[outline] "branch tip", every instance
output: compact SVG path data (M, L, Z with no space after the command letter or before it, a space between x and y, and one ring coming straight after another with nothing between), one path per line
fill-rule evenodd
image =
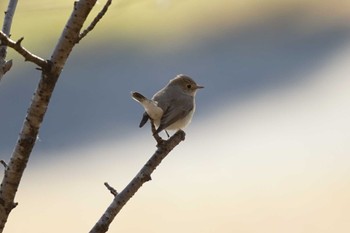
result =
M24 37L21 37L20 39L16 41L16 45L22 46L21 45L21 43L24 39Z
M81 33L80 34L78 38L76 43L79 43L81 39L82 39L91 31L92 31L99 21L100 21L107 11L112 2L112 0L107 0L104 6L100 12L98 14L93 20L89 26Z
M183 130L179 130L175 133L174 137L175 135L179 135L179 136L182 142L183 141L185 140L185 135L186 135L184 131Z

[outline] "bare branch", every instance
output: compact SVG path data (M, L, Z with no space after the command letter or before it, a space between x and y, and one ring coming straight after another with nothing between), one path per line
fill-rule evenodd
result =
M158 145L158 149L156 151L139 172L125 188L122 192L115 196L112 202L106 210L99 220L91 230L90 233L102 233L107 232L110 225L113 220L123 207L139 189L143 184L151 179L151 175L156 168L175 146L185 139L185 134L181 129L172 136L172 137Z
M32 98L31 104L28 110L16 145L13 151L12 155L1 184L0 195L0 233L3 231L9 215L15 206L14 200L24 171L26 167L31 153L37 139L38 134L49 104L54 88L64 66L74 46L83 25L97 0L80 0L75 2L73 10L70 17L52 54L50 61L46 61L30 53L21 46L22 38L16 42L9 39L4 33L0 32L0 41L4 44L14 49L28 60L33 62L43 68L41 78L37 88Z
M107 11L112 2L112 0L107 0L103 8L94 19L91 23L79 36L77 43L79 43L81 39L82 39L91 31L92 31L99 21L100 21Z
M22 42L24 38L23 37L16 41L11 40L4 32L0 31L0 40L2 45L4 45L8 46L12 48L24 57L25 61L29 61L37 65L43 69L48 69L48 62L42 58L33 54L23 47L22 48L21 42Z
M5 16L3 25L2 30L4 34L9 36L10 34L11 27L13 18L17 4L17 0L10 0L8 6L6 13L5 11ZM11 69L12 65L12 60L6 62L7 46L0 46L0 81L2 78L4 74Z

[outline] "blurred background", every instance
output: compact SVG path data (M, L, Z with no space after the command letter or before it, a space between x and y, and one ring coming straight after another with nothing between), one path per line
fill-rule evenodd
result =
M294 0L203 1L199 0L115 0L106 15L93 31L74 48L58 82L36 144L16 198L20 205L11 213L5 232L88 232L112 200L112 196L102 184L106 181L119 191L124 188L156 149L149 127L137 128L144 109L130 98L130 91L138 91L150 97L176 75L182 73L189 75L205 88L197 93L197 109L191 125L186 130L186 139L166 159L152 176L153 180L145 184L124 208L111 225L109 232L156 232L228 233L235 232L346 233L350 231L350 120L350 25L350 1ZM24 36L23 47L48 60L72 10L73 1L33 0L18 3L11 32L14 41ZM0 82L0 158L8 162L32 96L41 74L10 49L7 58L15 60L13 67ZM99 1L90 19L102 8L105 1ZM7 1L0 1L0 11L6 11Z

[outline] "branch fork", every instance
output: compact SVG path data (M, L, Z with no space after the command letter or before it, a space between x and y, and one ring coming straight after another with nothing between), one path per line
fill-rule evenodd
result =
M97 0L79 0L74 3L74 8L67 22L52 54L50 60L46 60L32 53L22 46L23 37L16 41L10 39L9 34L6 30L0 31L0 49L10 47L23 56L25 61L31 62L37 65L41 71L41 78L37 88L32 98L32 101L28 109L19 137L12 153L11 159L7 165L5 162L0 162L6 169L1 183L0 192L0 233L3 231L11 210L18 205L14 201L16 194L34 146L42 123L57 81L66 62L73 48L78 43L77 38L83 38L87 33L83 36L80 35L85 21L95 4ZM108 185L111 192L115 194L117 192ZM12 2L18 2L14 0L9 0ZM89 31L94 29L90 27ZM6 63L0 63L1 66ZM96 21L93 26L97 25ZM0 67L0 71L4 69ZM108 0L109 4L112 1ZM12 63L8 63L8 66Z
M25 61L29 61L37 65L42 72L42 76L29 108L17 143L15 147L9 165L2 161L0 162L5 168L5 174L1 183L0 198L0 233L4 231L3 230L11 210L17 206L14 200L17 191L24 171L35 143L40 127L45 115L53 90L68 57L74 46L82 40L96 25L106 12L112 1L108 0L103 8L86 29L82 31L83 24L86 20L88 15L95 4L97 0L82 0L74 2L74 9L69 19L53 52L50 60L46 60L30 52L22 46L23 37L15 41L9 38L8 34L0 30L0 46L7 46L12 48L24 57ZM114 197L112 202L89 233L102 233L107 231L110 224L123 207L140 188L145 183L151 180L151 175L164 159L180 142L185 140L185 133L181 130L178 131L167 140L163 140L156 131L153 121L151 125L153 136L157 143L157 149L151 157L131 181L120 193L106 182L104 184Z
M6 46L10 47L16 51L21 55L24 57L25 61L29 61L37 65L43 69L44 70L46 70L48 67L48 62L42 58L32 53L23 47L22 44L21 44L24 39L24 37L21 37L19 40L15 41L14 41L7 36L4 32L0 31L0 38L1 46Z

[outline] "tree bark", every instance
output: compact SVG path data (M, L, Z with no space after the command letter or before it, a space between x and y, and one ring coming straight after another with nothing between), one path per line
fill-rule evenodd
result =
M73 11L52 54L51 59L45 66L41 67L42 70L41 79L32 99L31 105L28 110L16 145L13 152L9 163L6 167L0 190L0 233L3 231L9 215L13 208L17 205L14 201L16 193L31 153L37 138L40 126L43 120L49 104L55 85L66 62L74 46L78 41L80 32L85 21L92 8L93 8L97 0L81 0L75 2Z
M0 233L2 233L10 213L18 205L14 201L21 179L30 157L30 155L37 139L40 127L45 115L53 92L57 81L66 62L74 46L90 32L96 25L106 12L112 0L108 0L103 8L87 28L82 32L82 27L88 16L95 4L97 0L82 0L74 2L74 9L69 19L53 52L50 60L46 60L29 52L21 46L22 38L15 42L9 38L8 34L0 31L0 40L2 45L11 47L24 57L26 61L29 61L39 66L41 73L41 78L37 88L34 94L20 133L19 138L12 154L9 164L3 161L0 162L5 168L5 172L0 189ZM152 121L152 131L157 143L157 150L121 193L118 194L117 191L106 183L104 183L114 196L113 201L91 230L90 233L103 233L107 231L110 224L123 207L139 189L143 184L151 179L151 175L156 168L175 146L185 139L185 134L181 129L165 142L157 133Z

